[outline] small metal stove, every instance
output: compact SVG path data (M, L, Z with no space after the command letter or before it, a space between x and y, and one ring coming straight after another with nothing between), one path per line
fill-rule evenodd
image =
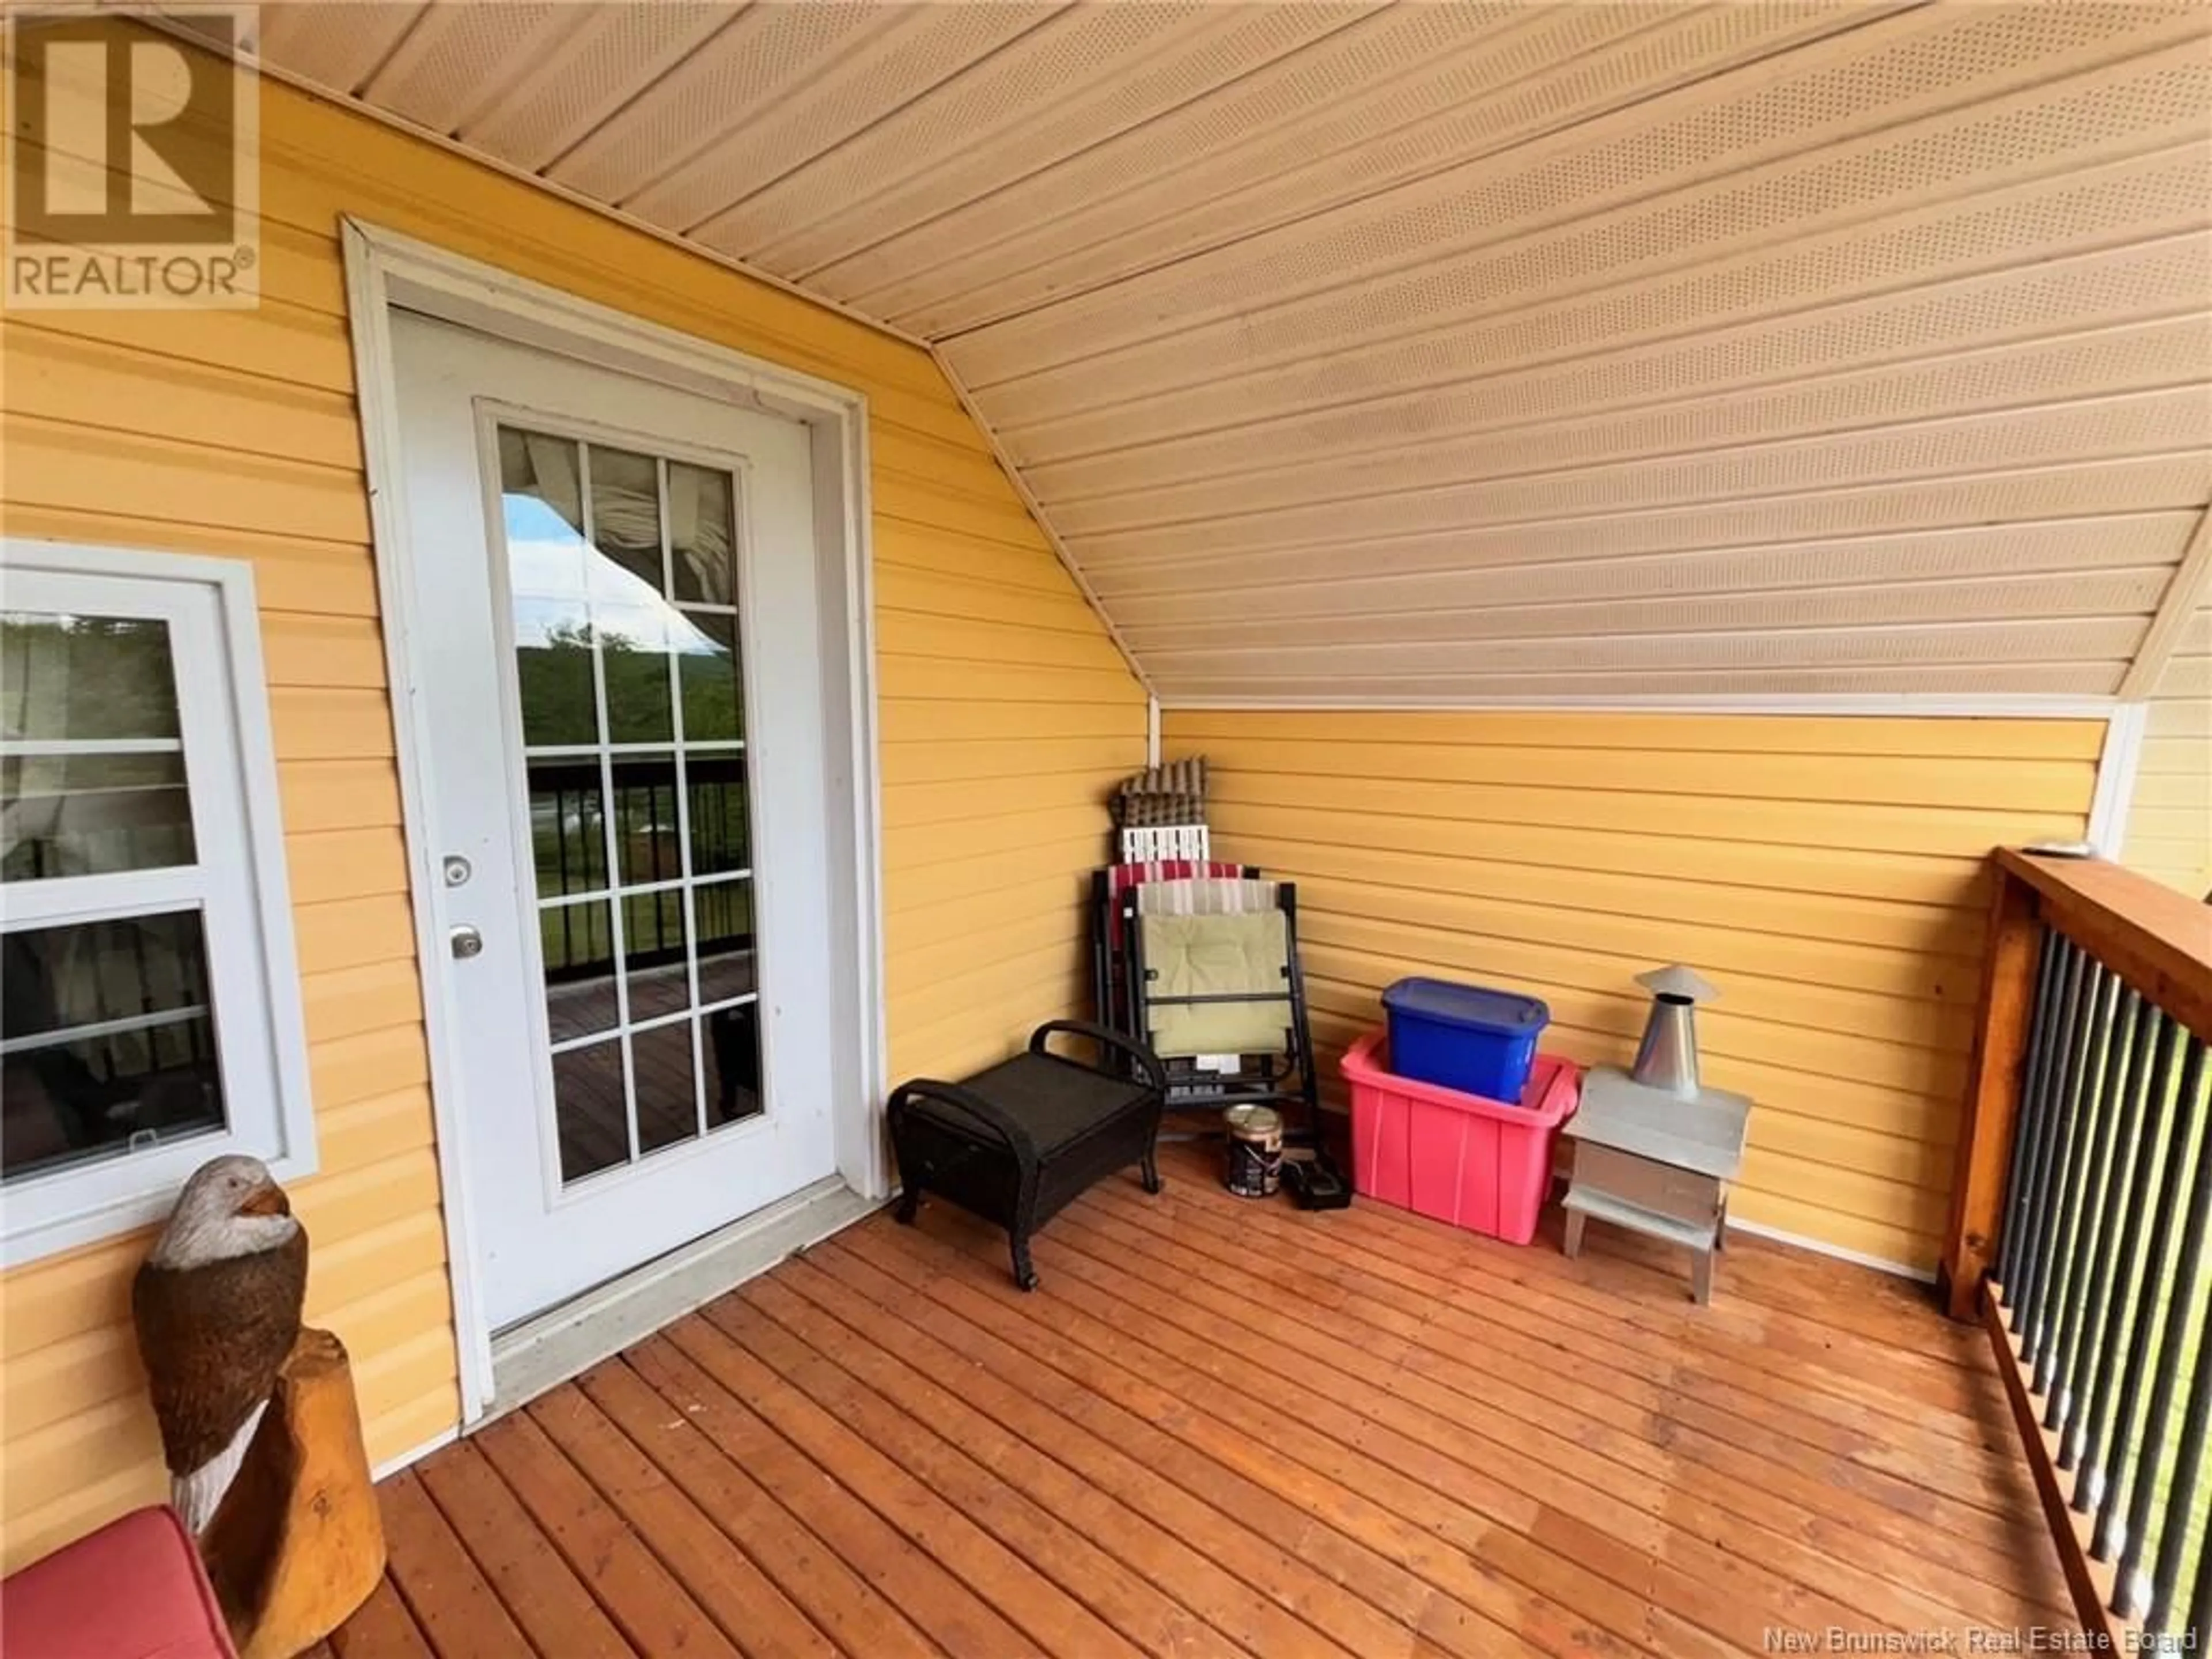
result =
M1740 1171L1752 1102L1743 1096L1699 1084L1694 1012L1698 1003L1717 999L1717 989L1689 968L1676 963L1637 977L1654 997L1632 1073L1601 1066L1585 1073L1579 1109L1563 1131L1575 1141L1573 1175L1566 1201L1565 1255L1579 1255L1587 1223L1593 1218L1689 1249L1693 1254L1692 1297L1701 1304L1711 1300L1714 1253L1724 1244L1729 1187Z

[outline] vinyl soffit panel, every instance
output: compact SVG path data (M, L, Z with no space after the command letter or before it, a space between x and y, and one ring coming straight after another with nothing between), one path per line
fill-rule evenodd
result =
M836 49L777 99L748 103L717 94L706 108L703 130L712 136L686 160L623 196L628 210L680 234L705 224L872 126L975 63L1041 26L1053 15L1051 7L996 3L951 7L919 5L890 9L844 7L830 42Z
M547 167L617 112L638 86L652 84L673 71L732 21L732 8L712 0L658 0L658 3L593 8L565 50L544 55L487 109L455 135L464 143L526 171Z
M1071 538L1315 502L1389 495L1474 478L1487 479L1805 436L1827 436L1954 416L2136 392L2201 386L2212 379L2212 316L2198 314L1843 375L1644 408L1629 414L1480 431L1341 455L1291 449L1280 463L1178 484L1137 475L1088 495L1064 493L1049 477L1032 477L1032 486L1052 507L1056 527Z
M1171 696L1402 701L1657 696L2106 695L2117 684L2212 478L2212 15L2175 5L1381 6L1323 0L1297 7L820 4L468 5L267 5L261 47L280 70L523 173L934 337L1056 533ZM1226 604L1249 639L1211 631Z
M1374 534L1317 545L1220 554L1203 548L1125 567L1090 567L1091 580L1110 604L1132 592L1190 593L1339 580L1350 571L1400 574L1677 554L1962 526L2166 509L2200 512L2212 489L2212 459L2198 453L2112 463L2053 465L1901 484L1886 484L1683 508L1639 511L1384 538ZM1218 601L1199 614L1220 614Z
M1752 235L1817 216L1863 216L1879 202L2094 159L2099 148L2150 149L2158 132L2172 143L2203 133L2212 64L2193 41L2006 96L1940 107L1907 78L1888 111L1852 75L1850 63L1790 78L1765 64L1738 72L1745 84L1731 96L1710 82L1595 124L1627 129L1605 139L1577 127L1510 154L1462 164L1275 232L1248 239L1114 288L1038 310L957 338L964 374L979 390L1050 365L1167 333L1181 333L1261 301L1277 303L1547 228L1596 219L1618 229L1601 240L1577 233L1578 256L1603 255L1602 270L1662 258L1688 239ZM1833 50L1923 14L1844 36ZM2103 8L2063 9L2104 16Z
M1157 580L1137 591L1113 593L1115 617L1133 636L1146 636L1152 629L1213 627L1191 616L1200 596L1235 601L1240 622L1303 619L1347 621L1372 612L1411 613L1482 607L1494 611L1583 602L1761 593L1878 583L1901 585L2057 573L2071 575L2146 567L2170 572L2185 546L2198 514L2183 511L1960 528L1692 552L1645 554L1548 563L1471 564L1456 569L1398 574L1355 565L1317 580L1163 590Z
M1125 4L1070 7L966 65L939 84L928 97L908 102L866 130L820 151L811 161L691 229L705 243L795 278L823 241L819 230L937 167L956 165L981 148L1015 139L1027 114L1081 97L1091 76L1119 80L1141 74L1148 61L1168 50L1176 31L1218 28L1221 14L1201 0L1132 0Z
M1392 495L1218 515L1201 522L1102 533L1078 539L1103 561L1339 541L1382 530L1398 534L1705 503L1734 504L1762 495L1793 495L1990 471L2205 449L2211 410L2201 388L2191 386L1705 452L1425 489Z
M1708 402L1826 375L2165 318L2201 322L2212 283L2212 234L2172 237L2055 262L2045 261L1946 283L1467 380L1276 414L1255 408L1246 421L1221 430L1154 438L1061 460L1037 460L1024 469L1033 488L1054 502L1241 474L1263 466L1350 457L1431 437L1533 425L1544 421L1693 398Z
M1419 389L1431 390L1509 370L1569 362L1632 345L1692 336L1764 316L1826 315L1829 307L1866 296L2044 264L2082 252L2203 229L2212 191L2212 146L2200 143L2008 190L1978 193L1968 204L1911 210L1894 218L1720 260L1653 282L1628 283L1572 299L1449 318L1413 329L1379 330L1370 312L1342 337L1316 336L1267 362L1258 325L1245 333L1234 362L1195 355L1133 376L1113 357L1085 365L1084 371L999 388L978 398L1018 465L1080 456L1151 437L1211 433L1261 417Z
M1561 226L1460 257L1425 257L1413 267L1277 305L1267 301L1266 278L1256 272L1238 318L1116 347L1109 334L1071 317L1067 340L1093 348L1074 366L1033 366L991 380L979 337L946 346L948 360L1017 433L1053 416L1216 376L1249 372L1359 342L1376 343L1524 310L1589 295L1583 322L1612 332L1624 297L1631 313L1698 299L1696 276L1722 284L1705 303L1728 321L1786 302L1847 298L1854 278L1897 279L1876 262L1924 261L1949 245L1985 267L1993 262L1976 242L2008 228L1988 198L2021 169L1996 174L1959 170L1948 181L1956 205L1928 209L1923 192L1901 185L1842 207L1828 194L1803 194L1804 179L1731 181ZM2022 198L2046 204L2036 246L2044 255L2117 240L2109 221L2142 216L2141 189L2100 198L2083 167L2129 157L2090 150L2041 158L2054 176L2025 183ZM2212 61L2187 76L2190 97L2115 141L2119 149L2148 153L2153 176L2177 164L2201 184L2203 133L2212 126ZM1815 280L1812 293L1760 295L1758 277L1794 269ZM1902 214L1923 231L1918 239L1881 238L1884 219ZM2172 209L2175 231L2201 225L2202 196ZM1595 341L1572 336L1551 349L1592 349ZM1878 229L1872 240L1860 226L1870 216Z
M2169 567L2162 563L2092 574L2069 568L2055 574L1849 586L1823 582L1760 592L1710 595L1610 595L1588 600L1451 608L1431 605L1413 612L1368 610L1300 618L1243 617L1238 648L1322 647L1341 644L1474 642L1507 639L1774 630L1811 624L1831 629L1977 622L2133 617L2145 625L2166 589ZM1205 648L1221 641L1220 630L1211 623L1185 620L1152 627L1123 623L1133 645L1148 652Z
M1652 31L1715 37L1716 46L1685 53L1673 72L1694 75L1698 64L1845 25L1844 14L1812 9L1723 7L1673 19L1661 7L1585 5L1557 9L1427 5L1397 8L1304 52L1274 75L1248 77L1194 106L897 240L854 271L833 266L821 276L906 326L945 339L1053 301L1080 295L1420 176L1454 149L1493 149L1555 129L1640 94ZM1510 90L1504 109L1485 101Z
M1216 83L1240 78L1276 58L1356 21L1358 15L1337 5L1281 3L1258 7L1218 5L1210 8L1206 24L1166 40L1143 40L1125 66L1092 65L1075 94L1038 100L1000 134L979 133L957 152L935 159L908 181L879 178L873 191L841 212L817 214L786 244L760 254L833 295L845 289L830 273L842 261L879 251L902 264L908 231L935 223L969 202L995 198L1025 179L1048 174L1060 163L1142 127ZM887 148L911 144L900 122L889 122L878 135Z

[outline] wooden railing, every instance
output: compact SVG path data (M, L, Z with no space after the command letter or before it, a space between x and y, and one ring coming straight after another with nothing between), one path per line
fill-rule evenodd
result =
M2003 848L1993 855L1996 889L1973 1070L1942 1270L1951 1313L1987 1327L2084 1631L2107 1652L2159 1634L2202 1654L2212 1642L2212 1556L2205 1521L2211 1506L2212 1297L2212 905L2199 904L2104 860L2047 858Z

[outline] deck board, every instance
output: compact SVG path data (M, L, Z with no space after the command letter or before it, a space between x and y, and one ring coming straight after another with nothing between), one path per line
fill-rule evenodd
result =
M1107 1182L1048 1226L1036 1247L1042 1288L1024 1296L1010 1284L1002 1236L939 1204L908 1230L880 1215L785 1264L386 1484L393 1564L386 1585L331 1644L339 1659L621 1654L919 1659L1429 1659L1528 1655L1723 1659L1765 1651L1777 1628L1898 1635L2063 1624L2063 1591L1984 1345L1942 1318L1917 1287L1750 1237L1730 1242L1711 1309L1688 1304L1680 1265L1638 1242L1595 1235L1583 1259L1499 1245L1373 1204L1322 1218L1228 1197L1200 1147L1168 1151L1164 1194Z

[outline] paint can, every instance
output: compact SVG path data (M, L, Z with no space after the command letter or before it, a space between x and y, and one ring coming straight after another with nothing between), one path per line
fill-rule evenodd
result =
M1231 1194L1250 1198L1271 1197L1279 1188L1282 1158L1283 1120L1279 1113L1265 1106L1243 1105L1229 1109L1224 1115L1227 1134L1225 1185Z

